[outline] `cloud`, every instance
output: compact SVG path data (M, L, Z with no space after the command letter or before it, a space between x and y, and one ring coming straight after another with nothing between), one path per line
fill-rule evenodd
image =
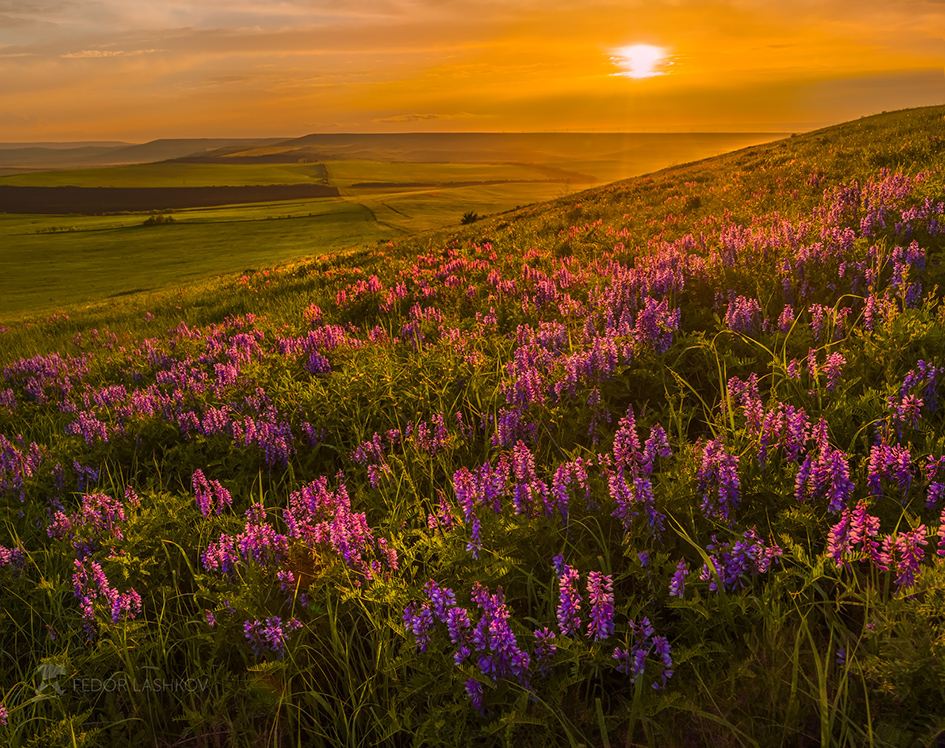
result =
M170 51L165 49L144 49L127 51L123 50L85 50L78 52L68 53L61 55L61 57L71 59L100 58L127 57L132 57Z
M222 75L209 78L206 83L215 85L250 83L259 80L259 76L241 75Z
M28 115L11 112L0 112L0 127L34 127L41 124L40 118L34 115Z
M443 120L475 117L478 115L462 112L464 113L446 114L434 114L430 113L422 114L404 114L381 118L375 118L372 122L385 124L394 123L404 123L435 120Z

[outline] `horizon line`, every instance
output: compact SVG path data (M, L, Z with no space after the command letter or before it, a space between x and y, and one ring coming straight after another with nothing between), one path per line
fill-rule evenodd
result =
M246 136L214 137L210 136L188 137L160 137L139 141L109 140L48 140L26 141L0 141L0 146L26 146L40 147L47 145L75 145L109 147L136 146L165 141L234 140L275 140L285 142L316 136L386 136L511 135L759 135L788 135L805 133L831 125L814 125L811 130L793 129L709 130L587 130L571 129L530 131L526 130L476 131L420 131L398 132L383 131L361 132L309 132L302 135L284 137L276 136Z

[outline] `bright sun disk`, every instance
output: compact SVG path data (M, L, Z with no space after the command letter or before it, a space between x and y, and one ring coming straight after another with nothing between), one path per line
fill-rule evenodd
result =
M657 46L641 44L616 49L614 61L624 71L618 74L633 78L646 78L665 74L661 67L666 59L666 49Z

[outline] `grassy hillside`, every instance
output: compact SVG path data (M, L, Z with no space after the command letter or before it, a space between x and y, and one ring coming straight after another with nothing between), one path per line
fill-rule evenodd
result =
M271 264L457 224L464 214L490 215L565 194L597 180L603 181L773 137L763 134L679 135L413 135L316 136L283 144L230 143L222 149L207 151L216 141L161 141L127 148L126 156L179 155L191 147L207 155L175 161L107 168L36 172L0 177L0 186L17 187L16 197L46 211L49 203L66 205L69 199L60 195L36 195L34 191L69 186L89 190L95 209L84 208L80 195L68 215L0 215L0 235L4 241L0 269L0 318L145 291L166 290L217 274L240 271L260 265L260 249ZM136 197L133 204L155 199L152 209L163 209L181 199L196 199L193 205L215 204L205 195L187 198L177 193L226 186L326 184L340 189L347 202L328 199L236 205L226 209L177 209L173 232L163 226L139 231L150 214L123 212L107 218L74 214L108 211L107 202L95 188L171 190L172 194Z
M477 222L216 280L174 294L127 298L3 325L0 335L0 595L0 739L14 745L571 745L937 745L945 734L945 479L943 256L945 252L945 106L877 116L569 196Z
M381 225L368 207L339 199L322 199L293 203L277 203L226 209L196 209L173 212L174 225L144 225L148 215L126 216L9 217L0 223L0 233L6 244L0 257L3 297L0 301L0 315L27 312L38 308L63 309L68 305L145 292L163 291L229 271L253 271L269 265L396 236L401 232Z

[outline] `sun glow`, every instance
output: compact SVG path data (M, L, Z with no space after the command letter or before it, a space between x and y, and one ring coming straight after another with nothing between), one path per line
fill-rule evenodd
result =
M627 77L641 79L666 74L665 68L668 63L665 49L657 46L642 44L638 44L617 49L613 61L621 68L622 72L615 74Z

